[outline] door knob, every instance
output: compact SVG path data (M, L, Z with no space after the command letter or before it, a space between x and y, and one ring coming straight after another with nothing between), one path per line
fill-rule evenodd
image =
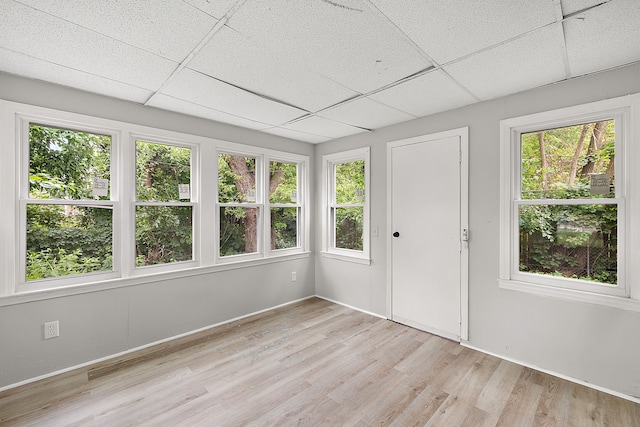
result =
M399 235L399 231L398 233L397 231L393 233L393 237L399 237L400 233Z

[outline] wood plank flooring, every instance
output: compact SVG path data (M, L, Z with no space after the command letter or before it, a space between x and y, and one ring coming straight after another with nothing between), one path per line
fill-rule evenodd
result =
M0 393L0 425L7 426L401 426L640 426L640 405L469 349L439 337L314 298L257 315L102 363Z

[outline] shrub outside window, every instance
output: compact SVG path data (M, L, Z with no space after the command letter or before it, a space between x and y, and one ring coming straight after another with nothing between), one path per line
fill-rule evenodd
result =
M193 261L193 204L191 200L191 148L167 144L136 140L136 193L135 216L135 265L139 267L189 261Z
M30 282L90 274L104 278L114 272L113 257L114 203L111 199L110 183L112 136L91 131L74 129L63 126L49 125L23 120L23 130L26 134L27 147L28 176L22 187L24 196L21 205L26 224L22 244L24 282Z

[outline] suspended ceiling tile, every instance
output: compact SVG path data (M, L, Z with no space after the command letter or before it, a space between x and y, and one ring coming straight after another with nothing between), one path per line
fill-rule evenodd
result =
M277 126L307 114L302 110L266 99L230 85L211 78L190 69L184 69L163 89L163 94L216 110L226 112L233 115L255 121Z
M218 0L214 1L208 0L183 0L186 2L208 14L218 19L222 18L234 5L234 4L240 2L237 0Z
M327 141L331 139L327 137L321 136L295 130L278 127L273 127L275 128L264 129L263 132L272 134L300 141L312 143L319 143Z
M186 101L169 96L160 94L153 97L147 105L192 116L200 117L216 121L246 128L259 130L271 127L271 125L254 121L229 114Z
M561 0L562 12L565 16L597 5L603 3L603 0Z
M577 76L635 62L640 59L640 0L616 0L580 14L565 21L564 25L569 63L572 75Z
M360 98L321 112L316 115L339 122L369 129L375 129L416 118L414 116L382 104L371 99L364 98Z
M429 73L369 96L370 98L419 117L449 110L479 101L458 85L442 70L436 70Z
M415 1L411 0L371 0L374 4L433 59L440 64L444 64L477 51L497 44L555 21L553 0L528 0L524 1L502 0L485 0L481 1L455 0L448 1L436 0Z
M2 1L0 5L0 26L2 33L0 40L0 47L58 65L85 72L145 89L157 90L178 64L95 32L12 1Z
M18 75L29 78L46 81L104 95L141 103L145 102L151 95L151 91L91 74L82 72L55 64L42 61L38 59L0 48L0 71Z
M191 68L233 84L313 112L357 95L357 93L305 67L295 58L289 58L278 51L273 51L254 42L245 36L229 28L223 28L210 40L188 65Z
M20 2L57 17L104 35L180 63L194 48L217 22L214 18L200 10L180 0L159 0L149 1L129 0L107 1L65 0L19 0ZM76 42L82 43L81 39Z
M393 82L430 66L429 62L413 44L406 40L394 26L362 0L295 0L248 1L229 21L228 25L255 40L260 40L266 46L288 56L357 92L364 93Z
M458 82L482 100L491 99L541 86L562 80L566 77L563 59L561 24L555 24L515 40L511 42L471 56L465 59L444 67L445 71Z
M348 125L325 118L314 116L310 116L292 123L287 124L279 127L286 129L289 129L312 134L326 137L327 138L337 138L363 132L367 131L366 130Z

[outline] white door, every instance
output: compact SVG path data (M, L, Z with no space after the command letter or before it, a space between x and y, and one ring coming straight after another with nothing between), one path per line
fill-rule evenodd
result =
M462 146L460 134L415 138L389 144L390 166L390 176L391 256L391 318L398 322L459 341L461 337L462 306L461 301L462 272L467 270L462 263L461 171Z

